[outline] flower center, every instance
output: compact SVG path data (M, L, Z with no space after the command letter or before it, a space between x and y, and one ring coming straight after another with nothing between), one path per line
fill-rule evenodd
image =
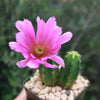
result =
M41 45L36 45L35 48L32 49L32 51L33 55L37 58L41 58L47 55L47 51L46 47L45 47Z
M36 53L39 54L43 54L43 47L39 46L37 46L36 49Z

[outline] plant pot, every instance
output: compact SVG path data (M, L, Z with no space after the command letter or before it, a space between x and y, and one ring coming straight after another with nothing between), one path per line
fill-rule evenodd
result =
M32 92L32 90L26 87L25 84L27 82L31 79L30 78L29 76L28 78L24 80L23 85L23 86L25 89L27 94L28 100L45 100L41 98L36 94L37 93ZM83 100L84 95L87 90L88 86L89 88L90 83L88 81L88 85L85 87L84 88L74 99L64 99L67 100ZM34 76L33 74L31 77ZM68 91L67 89L66 91ZM34 85L34 84L33 83L33 85ZM66 93L66 95L67 95L67 94ZM52 100L53 100L53 99L52 98Z

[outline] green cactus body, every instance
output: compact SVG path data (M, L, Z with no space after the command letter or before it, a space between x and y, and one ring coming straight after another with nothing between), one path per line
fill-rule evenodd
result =
M42 81L45 85L51 86L55 86L58 78L58 68L53 68L55 69L49 68L44 67L46 66L40 65L39 69L40 77Z
M77 77L79 73L80 69L81 57L79 53L74 51L69 51L66 55L64 59L65 64L65 68L61 68L59 78L59 85L64 88L66 89L70 89Z

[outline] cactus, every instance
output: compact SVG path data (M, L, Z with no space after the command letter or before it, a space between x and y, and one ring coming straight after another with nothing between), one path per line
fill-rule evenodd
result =
M58 68L53 69L51 68L47 68L42 65L40 65L39 69L40 77L42 81L45 85L51 86L55 86L58 78Z
M59 85L62 87L66 89L70 89L76 79L78 75L80 70L81 56L78 52L73 51L69 51L66 55L64 59L65 64L65 68L61 68L59 75Z
M79 73L80 69L81 60L81 56L78 52L74 51L69 51L66 55L64 59L65 64L65 68L61 67L61 69L57 68L53 69L51 68L47 68L42 65L40 65L39 69L40 77L42 81L45 85L52 86L58 85L62 87L62 88L69 89L70 89L77 77ZM52 61L48 61L51 63L52 63Z

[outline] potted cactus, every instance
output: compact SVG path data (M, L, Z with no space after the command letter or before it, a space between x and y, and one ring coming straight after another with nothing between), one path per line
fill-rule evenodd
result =
M38 96L39 97L35 99L38 100L44 99L49 100L78 100L82 100L83 97L87 87L88 87L89 83L89 81L83 78L80 74L81 57L79 53L75 51L68 51L64 59L65 64L65 68L59 66L59 68L52 69L44 67L45 66L41 65L40 66L38 70L35 74L26 80L25 79L24 86L26 89L28 94L30 94L34 97L29 96L29 100L34 98ZM34 83L33 84L33 85L30 84ZM37 80L36 78L37 76Z
M79 53L75 51L70 51L65 55L64 60L59 56L58 57L58 52L61 47L61 45L68 41L72 38L72 34L71 32L67 32L61 35L62 31L62 28L57 26L56 24L55 17L50 17L47 22L47 23L38 17L37 18L37 32L35 37L35 33L34 28L30 21L26 19L23 20L25 21L17 21L15 25L19 31L20 32L16 33L16 41L18 42L9 42L9 45L11 49L16 51L17 52L21 52L25 59L18 62L17 61L17 66L21 68L23 68L27 66L32 69L37 69L37 71L30 77L24 81L24 88L26 89L28 98L30 100L75 100L73 99L81 100L84 93L83 91L85 91L88 86L89 82L89 81L83 78L80 73L81 57Z

